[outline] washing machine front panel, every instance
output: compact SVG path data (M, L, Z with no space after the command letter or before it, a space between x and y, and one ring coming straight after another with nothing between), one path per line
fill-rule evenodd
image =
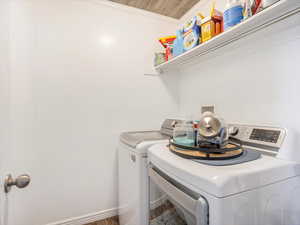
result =
M150 183L157 191L156 196L152 195L154 193L150 191L150 199L154 200L156 201L150 201L149 212L149 225L171 224L174 225L208 225L208 204L206 200L202 196L195 192L182 185L157 168L150 165L148 171L150 179Z
M210 225L225 225L223 224L239 225L300 225L300 205L298 197L300 193L299 189L300 177L295 177L293 178L246 192L240 193L229 197L216 199L214 207L211 203L210 216Z

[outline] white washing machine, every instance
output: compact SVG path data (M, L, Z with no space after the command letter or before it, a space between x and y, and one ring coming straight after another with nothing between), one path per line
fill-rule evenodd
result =
M179 225L300 225L300 158L297 157L299 149L288 149L282 148L286 133L284 129L273 127L268 127L241 125L234 125L239 128L236 137L243 141L245 152L240 156L235 158L223 160L209 160L187 159L171 152L165 144L157 144L150 147L148 151L149 171L150 181L154 187L165 193L165 198L162 204L155 210L150 210L150 225L166 224ZM252 159L249 155L257 155ZM262 153L258 158L257 153Z
M118 198L119 200L119 217L120 225L147 225L148 223L149 188L147 164L147 150L151 145L159 143L166 145L173 133L173 125L181 121L178 120L166 119L163 123L159 131L148 131L126 132L121 134L118 148L119 194ZM151 187L151 196L150 203L155 204L160 197L160 193L156 193L155 187Z

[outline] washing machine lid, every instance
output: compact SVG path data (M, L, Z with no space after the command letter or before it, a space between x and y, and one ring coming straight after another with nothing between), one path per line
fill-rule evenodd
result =
M150 142L162 140L168 140L169 138L169 136L163 134L159 131L139 131L135 132L125 132L120 135L120 141L125 144L133 148L137 148L138 145L143 142Z
M203 164L187 159L181 157L172 153L168 148L166 143L152 145L148 151L148 160L155 166L159 168L173 178L193 186L197 189L219 198L258 188L263 186L268 185L293 177L300 175L300 165L299 163L282 160L271 156L263 155L258 159L252 161L234 165L222 166L215 166Z

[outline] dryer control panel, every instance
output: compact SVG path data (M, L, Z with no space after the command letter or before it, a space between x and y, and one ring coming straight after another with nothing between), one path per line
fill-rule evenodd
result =
M183 122L182 120L176 119L165 119L163 123L160 130L161 133L170 137L173 135L173 131L176 124L179 124Z

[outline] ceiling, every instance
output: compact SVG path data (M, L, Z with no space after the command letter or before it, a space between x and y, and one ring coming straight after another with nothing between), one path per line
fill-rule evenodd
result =
M201 0L110 0L110 1L141 9L160 14L166 16L178 19L180 18L190 9L197 3Z

